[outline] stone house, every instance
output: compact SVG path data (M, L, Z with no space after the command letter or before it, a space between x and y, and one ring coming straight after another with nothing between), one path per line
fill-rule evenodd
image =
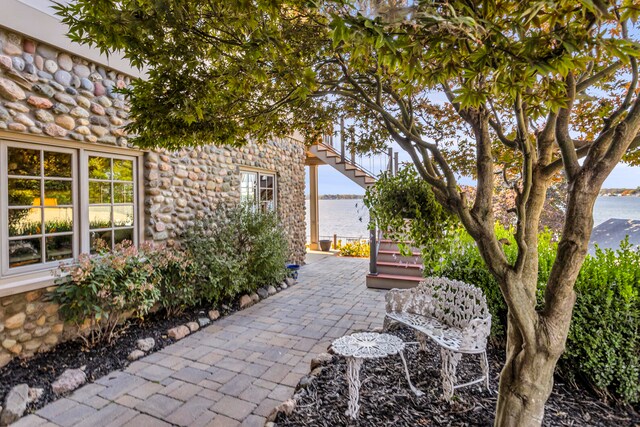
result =
M261 142L238 148L207 146L177 151L142 151L132 147L123 126L127 123L129 107L123 96L113 92L143 75L118 58L101 56L96 50L74 44L65 37L65 28L51 13L48 0L2 0L3 12L0 16L0 368L16 356L27 357L50 348L71 335L58 315L57 306L45 300L46 290L54 284L52 273L60 263L91 251L98 238L112 245L126 239L137 244L144 240L170 243L184 229L221 206L247 201L276 211L288 236L291 261L303 262L305 250L305 145L299 138Z

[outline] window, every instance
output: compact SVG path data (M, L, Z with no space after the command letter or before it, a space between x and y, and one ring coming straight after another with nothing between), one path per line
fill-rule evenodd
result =
M253 204L260 207L261 211L274 211L276 207L276 182L275 175L266 173L243 171L241 173L241 188L240 186L241 202L244 203Z
M35 265L41 265L75 257L75 233L73 184L75 179L75 153L69 150L42 148L24 146L7 146L6 151L6 184L7 252L8 268L17 268Z
M134 163L131 159L89 155L88 160L88 209L90 236L90 246L92 254L101 240L109 249L124 240L135 241L134 227L135 223L134 188Z
M126 239L137 243L137 206L136 173L137 164L136 157L86 152L81 149L66 148L4 141L0 141L0 276L56 268L60 261L75 259L81 252L93 252L99 239L110 248Z

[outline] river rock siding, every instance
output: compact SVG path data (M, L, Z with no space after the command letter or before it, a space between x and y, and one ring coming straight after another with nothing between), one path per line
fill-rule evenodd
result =
M48 138L75 141L99 152L100 145L131 147L123 126L127 123L129 108L123 96L112 91L130 84L130 77L23 36L10 32L0 27L0 129L10 132L43 136ZM304 145L292 139L256 143L240 148L206 146L171 152L160 150L146 153L144 164L144 200L139 207L145 211L144 232L147 239L172 244L180 232L197 220L225 205L233 205L239 202L240 168L268 171L276 175L277 211L288 237L291 261L302 263L304 259L305 248ZM16 356L27 357L50 348L73 335L74 330L60 319L56 305L46 301L47 288L0 298L0 368ZM11 139L8 132L4 138Z

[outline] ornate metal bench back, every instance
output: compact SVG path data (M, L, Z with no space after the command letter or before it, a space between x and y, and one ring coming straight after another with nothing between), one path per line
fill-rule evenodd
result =
M448 326L464 330L463 337L463 347L470 349L483 349L490 331L491 317L482 291L478 288L460 281L437 277L428 277L415 288L408 290L390 290L386 296L387 312L405 312L435 318L444 324Z

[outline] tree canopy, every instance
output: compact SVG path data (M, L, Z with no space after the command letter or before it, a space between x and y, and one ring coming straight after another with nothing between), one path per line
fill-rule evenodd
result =
M104 51L119 50L136 65L149 67L148 79L135 81L128 91L134 122L129 126L141 147L224 143L239 144L300 131L312 142L341 115L352 124L353 145L362 150L376 150L392 139L409 154L420 177L430 185L438 202L457 216L477 244L490 272L497 278L509 310L507 357L501 376L496 425L540 425L553 382L553 368L563 350L575 299L573 287L586 253L593 222L592 209L603 182L620 160L639 163L640 98L638 94L639 4L633 0L496 0L492 1L440 0L375 1L337 0L211 0L206 2L186 0L77 0L59 8L73 40L93 44ZM549 186L565 179L566 214L557 254L547 285L543 307L536 306L538 260L537 233ZM497 179L514 193L515 237L519 253L514 262L508 261L494 232L495 211L493 201ZM461 171L475 176L477 184L474 195L459 186L456 178Z

